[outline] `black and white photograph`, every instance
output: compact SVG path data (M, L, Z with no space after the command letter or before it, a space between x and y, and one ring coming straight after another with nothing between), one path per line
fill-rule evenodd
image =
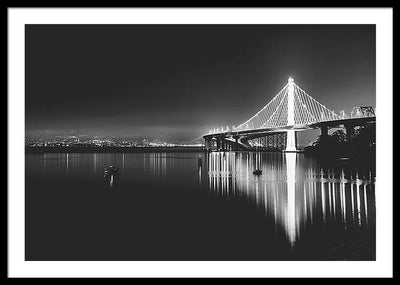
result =
M231 22L240 10L228 10L226 22L207 21L207 9L178 9L172 16L169 9L130 9L137 13L128 17L130 8L119 10L123 20L98 22L106 13L94 11L93 22L71 18L69 9L61 9L60 21L45 8L42 15L51 15L51 21L28 20L19 28L20 47L12 51L22 56L15 66L23 67L17 84L9 83L9 101L13 91L23 94L18 105L24 114L15 125L22 126L18 134L22 162L15 177L22 186L19 198L22 225L17 228L24 247L18 250L21 263L42 266L48 262L143 262L184 263L191 267L191 262L228 262L226 266L242 262L255 262L263 268L257 276L278 274L271 271L270 262L282 266L288 262L326 266L328 261L346 267L362 262L367 268L391 259L379 253L391 254L390 249L381 247L383 228L391 227L388 212L378 211L386 194L387 211L391 210L391 169L379 169L380 158L386 157L385 167L390 167L392 157L379 152L382 145L391 156L391 129L381 131L390 133L386 140L379 135L380 128L391 114L391 87L382 90L381 74L392 74L390 66L382 67L380 59L382 39L380 26L372 21L314 22L309 23L293 20L292 13L302 14L302 9L278 9L278 19L288 15L288 21L251 21L251 10L241 9L250 20ZM137 20L142 11L150 16L156 12L165 15L166 20ZM275 13L273 9L256 9L254 19L262 12ZM9 184L9 201L16 199ZM211 9L211 20L221 10ZM343 10L344 19L352 10ZM10 118L8 130L14 129ZM9 230L14 225L9 216ZM390 9L380 11L392 15ZM110 9L115 18L118 13Z

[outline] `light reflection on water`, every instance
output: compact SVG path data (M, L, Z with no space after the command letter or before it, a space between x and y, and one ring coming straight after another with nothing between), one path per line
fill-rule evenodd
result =
M369 169L361 169L350 165L345 162L335 165L323 166L313 158L307 157L303 154L289 153L221 152L209 153L88 153L84 154L72 153L33 155L27 156L27 175L36 177L40 183L40 187L57 188L57 183L46 178L60 177L69 181L83 183L78 177L89 181L82 185L82 189L99 187L95 182L102 179L105 167L112 165L119 167L119 175L114 177L108 183L110 192L116 193L122 204L129 190L138 202L142 197L134 189L150 189L157 187L170 190L179 189L183 191L203 191L209 196L244 201L265 215L265 219L273 224L273 231L284 239L293 250L315 228L330 229L329 234L337 229L350 232L374 232L375 222L375 173ZM179 220L169 219L170 224L175 227L176 235L181 236ZM251 172L259 168L263 173L257 177ZM174 196L167 202L172 203L178 196ZM159 215L165 215L166 208L162 209ZM127 215L122 218L129 220L132 216ZM32 184L32 190L39 186ZM105 196L105 205L109 196ZM204 204L205 210L210 205ZM92 192L86 195L97 195ZM73 184L77 189L81 186ZM200 215L207 215L204 211ZM177 206L180 201L175 201Z
M350 226L356 226L363 229L369 229L370 219L374 214L374 184L372 172L365 173L361 176L359 172L353 170L321 168L314 161L305 159L303 155L294 153L277 154L255 153L214 152L209 154L208 170L209 188L219 195L230 197L241 197L256 205L258 209L264 211L266 216L274 221L276 230L280 230L284 232L290 244L294 247L301 237L301 233L308 225L312 227L314 222L321 222L325 224L331 221L338 222L345 229ZM251 173L256 169L262 170L262 175L258 176Z
M43 173L50 174L64 172L71 175L98 175L103 173L105 167L112 165L118 165L121 179L134 179L133 174L148 174L159 179L164 177L187 176L195 175L199 184L218 195L222 195L231 198L245 198L259 209L263 211L268 218L272 218L275 222L276 229L284 229L288 239L293 246L300 237L301 231L304 226L320 220L324 223L334 220L341 221L343 228L353 225L363 228L374 222L369 219L375 215L374 192L374 175L371 171L360 173L356 169L346 167L326 168L319 166L315 160L305 157L301 154L291 153L213 152L207 154L203 153L193 154L148 153L144 154L106 153L81 154L77 153L49 154L43 154ZM257 176L251 172L256 169L260 169L263 175Z
M108 165L118 165L120 171L119 175L109 182L110 188L116 185L116 179L135 179L134 174L145 174L158 179L179 176L190 176L196 173L198 184L216 194L231 198L245 199L256 206L259 210L265 212L266 217L274 221L276 230L282 230L293 247L300 238L302 230L307 226L311 226L316 222L326 223L332 221L339 222L345 230L349 225L367 229L375 215L374 175L371 171L360 173L356 169L346 167L326 168L319 166L315 160L306 157L302 154L288 153L222 152L212 152L210 153L188 154L154 153L128 154L102 153L84 154L74 153L52 154L43 154L43 173L49 174L53 171L58 174L61 170L69 175L100 175ZM251 172L256 169L260 169L263 173L258 177Z

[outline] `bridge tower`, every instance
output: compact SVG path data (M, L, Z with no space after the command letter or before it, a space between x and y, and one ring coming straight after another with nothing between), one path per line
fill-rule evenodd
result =
M295 118L294 120L295 113L294 92L294 81L292 77L291 76L288 80L288 93L287 98L288 102L287 109L287 125L292 127L295 123ZM287 130L286 148L285 151L288 152L295 152L297 151L296 146L296 131L294 130Z

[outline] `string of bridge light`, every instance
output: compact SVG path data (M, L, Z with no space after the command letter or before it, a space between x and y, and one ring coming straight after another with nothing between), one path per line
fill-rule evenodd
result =
M309 106L315 110L315 114L320 114L323 113L323 114L327 113L329 118L332 120L338 120L342 118L334 112L330 110L322 104L317 101L301 88L298 85L294 84L296 89L297 88L300 92L301 96L305 97L305 101L308 102L306 101L310 102L309 105ZM305 107L307 108L307 104L304 105L306 105ZM313 116L316 117L315 115Z
M246 121L238 126L239 127L232 126L232 131L239 131L249 129L256 129L274 127L281 127L287 125L288 99L288 90L289 82L274 96L272 100L261 109L254 115ZM295 124L304 124L313 123L330 120L337 120L342 119L344 115L341 117L317 101L301 88L297 84L293 83L294 87L294 102L295 106L294 110ZM215 133L224 132L224 128L222 126L221 129L217 128L209 131L210 134ZM226 131L230 131L229 126L227 126Z
M272 100L259 111L253 116L249 119L234 129L235 131L240 130L244 127L242 126L247 126L248 128L249 123L254 119L259 117L257 116L264 117L258 120L262 121L260 120L262 119L266 120L266 117L268 117L267 121L268 120L270 116L266 116L265 113L268 113L268 111L277 107L276 105L279 100L278 99L283 95L284 97L284 94L287 88L288 84L286 84L274 97Z

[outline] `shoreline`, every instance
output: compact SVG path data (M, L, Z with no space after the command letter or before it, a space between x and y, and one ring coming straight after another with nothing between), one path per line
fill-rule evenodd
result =
M54 153L140 153L163 152L200 152L207 151L202 147L25 147L25 154L31 154Z
M31 154L54 153L153 153L158 153L165 152L169 153L196 152L212 152L216 150L207 150L203 147L188 146L166 147L59 147L55 146L45 147L38 146L40 147L25 147L25 154ZM237 150L233 152L258 152L262 153L269 152L275 153L277 152L282 153L286 153L285 151L273 150L265 150L250 149L246 150ZM299 150L293 153L304 153L304 150ZM223 152L230 152L230 150L227 150Z

